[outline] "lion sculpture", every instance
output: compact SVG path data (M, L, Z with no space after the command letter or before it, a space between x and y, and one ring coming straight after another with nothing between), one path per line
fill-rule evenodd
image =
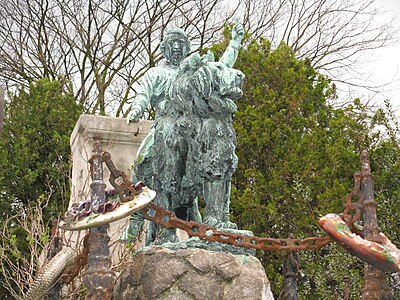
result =
M164 100L159 103L155 120L151 159L138 159L135 165L135 173L138 178L157 192L156 203L173 212L180 218L198 222L202 222L198 207L198 197L203 197L205 204L203 223L220 228L237 228L235 224L229 221L229 211L231 178L237 166L237 157L235 153L236 137L232 122L232 116L237 108L233 100L239 99L242 95L242 87L244 75L241 71L226 67L223 63L214 61L212 53L202 56L196 53L181 64L179 72L171 80ZM171 230L165 230L163 236L158 242L176 241L175 231ZM139 150L138 158L142 157ZM155 234L160 230L155 229Z

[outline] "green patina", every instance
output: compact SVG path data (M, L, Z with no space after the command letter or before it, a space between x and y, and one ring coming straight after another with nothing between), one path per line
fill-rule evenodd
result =
M88 223L98 216L100 214L93 214L89 215L86 219L86 223Z
M342 233L347 235L351 235L352 234L349 228L346 224L340 223L335 223L334 225L337 232Z
M384 250L383 248L382 254L385 256L386 260L392 263L396 264L396 260L392 257L391 252L392 250L393 252L393 249L387 246L383 246Z
M237 108L234 101L242 96L243 73L232 68L236 60L244 32L243 27L237 23L232 29L232 40L219 61L214 61L214 55L210 52L202 57L198 52L186 57L190 50L190 42L183 30L177 29L168 30L159 48L167 62L148 70L143 79L134 101L131 106L131 112L128 117L128 123L138 121L145 109L151 105L155 112L155 123L141 146L134 165L134 178L140 180L157 192L155 203L173 212L179 217L221 228L237 228L235 224L229 221L229 212L231 177L237 166L237 157L235 153L236 137L232 122L232 117ZM133 216L124 238L136 236L143 222L141 214ZM163 230L163 237L157 237L159 243L177 241L174 230ZM147 240L153 241L161 230L154 225ZM198 198L203 198L206 204L203 217L199 213Z

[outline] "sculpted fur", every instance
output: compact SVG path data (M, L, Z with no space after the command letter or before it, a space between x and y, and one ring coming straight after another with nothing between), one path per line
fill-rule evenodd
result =
M164 99L158 107L154 129L154 148L157 158L152 160L152 179L153 187L158 193L156 202L167 209L173 211L181 218L201 222L198 206L198 197L202 197L206 204L204 211L204 223L213 226L227 228L237 228L229 219L230 185L232 175L236 168L237 160L235 153L236 138L232 123L232 115L236 110L236 104L232 101L242 96L241 88L244 77L243 73L237 70L226 67L223 63L214 61L211 53L202 57L198 54L194 54L181 64L180 70L171 80ZM136 167L136 175L140 178L140 161ZM171 234L167 237L168 241L174 240Z

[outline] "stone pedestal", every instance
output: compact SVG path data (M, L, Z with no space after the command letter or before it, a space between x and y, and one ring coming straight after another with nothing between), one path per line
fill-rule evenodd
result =
M140 252L133 258L133 262L123 270L115 286L113 299L134 299L193 300L244 300L274 300L264 269L258 259L252 256L236 255L220 252L214 252L202 249L181 249L176 251L158 247L154 247Z
M140 122L127 125L126 120L122 118L87 115L81 115L71 135L71 139L70 143L73 163L71 189L70 207L73 203L77 203L90 197L90 178L88 162L92 155L93 143L93 137L97 136L101 138L103 151L109 152L115 165L119 170L124 172L129 176L133 162L140 144L147 135L153 122L151 121L141 120ZM108 188L112 186L108 183L109 173L104 164L104 181Z
M71 192L69 207L86 199L90 198L90 184L91 184L89 160L92 156L93 144L93 136L101 137L101 147L103 151L109 152L114 163L117 169L124 172L130 177L131 168L140 144L147 135L153 122L144 120L137 123L126 124L126 119L120 118L89 115L81 115L71 135L71 139L70 143L73 163L72 173ZM113 265L118 264L126 258L127 254L125 245L120 243L116 243L119 239L122 232L125 230L129 217L111 223L108 232L110 239L110 252ZM66 238L69 244L73 245L81 241L86 232L76 231L78 232L66 232ZM103 170L104 182L107 188L112 188L108 180L110 174L105 164L103 162Z
M194 299L205 300L210 299L243 300L269 300L273 298L265 272L261 264L255 257L243 255L235 255L222 252L215 252L203 249L179 249L173 250L157 247L141 251L132 259L124 244L116 243L127 222L127 218L116 222L111 223L108 233L110 237L110 254L114 266L118 266L117 273L121 272L115 285L113 299L142 299L187 300ZM93 143L93 136L101 137L103 151L109 151L116 168L129 175L137 151L142 141L147 135L152 124L151 120L127 125L125 119L87 115L82 115L78 121L71 137L71 145L73 164L70 206L90 197L90 178L88 162L92 155ZM70 241L77 243L86 232L73 232L70 237ZM111 187L108 181L109 173L104 164L104 183Z

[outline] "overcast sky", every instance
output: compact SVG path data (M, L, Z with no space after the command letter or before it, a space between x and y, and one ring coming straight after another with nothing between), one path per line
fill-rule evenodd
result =
M389 98L400 114L400 41L396 45L385 47L379 50L374 50L370 63L366 66L368 71L371 73L371 81L378 85L392 82L384 87L384 92L380 95L375 95L377 102L383 102L384 98ZM400 0L375 0L377 5L397 16L395 23L397 30L400 30ZM383 17L389 17L389 14ZM398 34L400 36L399 31Z

